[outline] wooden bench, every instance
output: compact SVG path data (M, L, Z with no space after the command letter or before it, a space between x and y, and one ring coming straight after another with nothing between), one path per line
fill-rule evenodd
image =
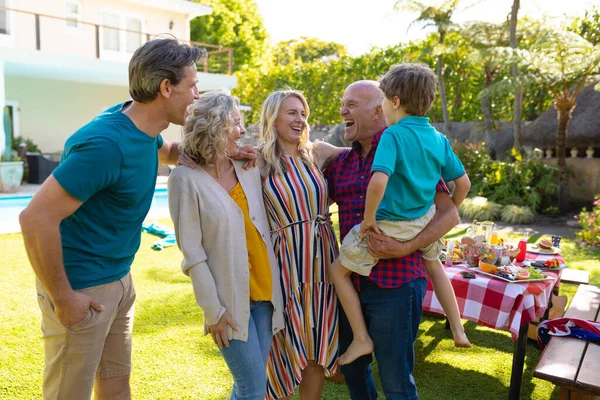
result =
M533 373L534 377L550 381L560 387L559 400L593 400L600 395L600 373L598 369L600 362L600 344L571 337L552 337L542 354L540 359ZM600 289L596 287L587 285L580 285L564 316L565 317L585 319L600 322L599 310L600 306Z
M577 284L578 285L583 284L587 285L589 282L589 273L588 271L572 269L566 269L562 271L560 278L560 282L563 283Z

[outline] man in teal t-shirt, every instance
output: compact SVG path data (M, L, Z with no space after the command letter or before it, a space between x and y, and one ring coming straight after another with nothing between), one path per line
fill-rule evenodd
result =
M177 144L164 141L160 134L171 123L182 125L186 119L188 106L198 97L196 63L205 54L204 50L180 44L174 38L148 41L133 53L129 66L129 89L132 101L113 106L97 116L67 140L60 165L46 181L19 217L26 249L37 278L38 299L42 313L42 327L45 348L44 399L89 399L94 388L96 399L130 398L131 346L135 293L129 270L140 243L141 225L150 207L156 180L158 161L175 164L179 155Z
M62 156L61 164L52 174L63 189L83 204L73 213L61 222L60 229L63 251L63 261L68 279L73 289L82 289L116 281L127 275L140 241L142 223L150 207L155 187L158 164L157 150L163 147L163 136L152 137L141 131L123 111L131 103L123 103L110 108L96 117L67 140Z

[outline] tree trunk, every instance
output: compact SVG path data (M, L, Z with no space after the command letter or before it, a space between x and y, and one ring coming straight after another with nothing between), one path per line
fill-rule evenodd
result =
M569 180L566 162L566 150L568 126L572 117L572 112L576 105L575 101L570 99L566 98L560 99L555 102L554 106L557 110L558 126L556 148L559 188L559 199L558 197L559 208L562 213L567 212L569 204Z
M460 120L460 114L459 114L462 107L463 102L462 93L460 90L456 90L455 92L453 104L453 114L452 119L455 120Z
M450 132L451 128L446 96L445 85L443 79L443 60L442 55L438 56L436 70L440 94L440 100L444 125L447 132L446 133Z
M496 160L496 139L493 133L493 122L489 97L486 95L481 97L480 101L483 118L484 122L485 130L485 138L486 148L492 159Z
M444 125L446 132L444 133L449 133L451 129L451 125L449 116L445 86L443 78L443 71L444 65L443 60L443 56L440 54L437 59L436 70L438 81L440 96L440 100ZM445 32L440 32L440 38L439 36L438 44L442 45L445 37Z
M480 103L484 122L485 132L485 138L486 148L492 159L496 160L496 145L497 139L493 131L493 121L491 105L489 94L481 96ZM484 70L485 78L485 88L488 89L492 84L493 80L490 76L488 71Z
M521 135L522 107L523 88L520 84L515 90L514 95L515 96L514 101L513 125L514 135L514 148L521 154L523 154L522 148ZM520 7L520 0L514 0L511 12L510 25L510 40L511 48L516 49L518 46L516 34L518 15L518 11ZM517 64L515 62L512 66L512 73L513 77L518 78L520 75L520 71Z

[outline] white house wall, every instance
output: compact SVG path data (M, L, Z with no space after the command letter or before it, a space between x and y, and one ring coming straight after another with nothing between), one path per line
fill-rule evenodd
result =
M164 33L169 33L180 39L189 40L189 23L186 15L153 8L145 7L118 0L81 0L80 21L102 24L101 14L106 13L112 13L124 16L139 17L142 21L142 32L154 35ZM96 58L96 39L94 26L81 24L76 28L66 26L66 21L40 16L40 39L42 51L57 54L77 54L81 56ZM15 32L14 47L26 49L36 49L35 16L30 14L14 13L15 22L14 26ZM65 0L45 0L41 1L18 1L14 8L39 14L43 14L65 18ZM171 21L173 22L173 29L168 28Z
M49 18L42 15L66 18L65 0L9 0L6 6L40 15L40 51L36 51L36 38L35 15L10 11L11 34L0 37L0 60L2 67L5 90L5 98L19 103L20 136L31 138L46 153L60 152L67 137L106 107L129 99L127 84L127 66L130 54L119 54L126 57L105 59L101 45L101 60L96 59L96 32L93 26L81 24L76 28L67 26L66 20ZM117 14L123 17L133 17L142 19L142 32L150 34L169 33L181 40L189 40L189 12L195 15L210 13L210 8L181 0L153 0L147 3L143 0L79 0L79 21L101 24L103 12ZM203 91L217 89L228 91L237 86L236 76L221 75L198 72L198 90ZM165 139L179 140L181 127L172 126L164 132ZM0 151L4 143L4 133L0 125Z
M127 87L88 84L84 83L20 77L6 77L5 82L6 99L19 102L20 135L30 139L39 146L44 153L58 153L62 151L66 139L78 129L107 107L130 99ZM181 127L172 125L162 134L168 140L180 140Z
M44 153L53 153L62 151L66 139L79 128L88 122L104 108L130 98L126 87L87 84L83 83L19 77L5 77L6 99L19 101L20 135L30 139L39 146Z

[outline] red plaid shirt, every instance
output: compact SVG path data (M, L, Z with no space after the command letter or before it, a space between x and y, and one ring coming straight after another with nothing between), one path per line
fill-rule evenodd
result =
M384 129L373 136L371 149L364 160L361 155L361 148L358 142L353 143L352 149L341 153L337 159L325 170L324 175L328 182L329 197L338 204L339 212L340 235L342 240L353 226L362 222L364 210L366 193L371 174L371 168L373 163L375 152ZM422 261L421 253L417 251L405 257L393 259L381 259L371 272L368 278L382 288L396 288L415 279L427 277ZM354 286L360 291L360 281L357 274L353 274ZM436 187L436 191L447 191L445 184L441 180Z

